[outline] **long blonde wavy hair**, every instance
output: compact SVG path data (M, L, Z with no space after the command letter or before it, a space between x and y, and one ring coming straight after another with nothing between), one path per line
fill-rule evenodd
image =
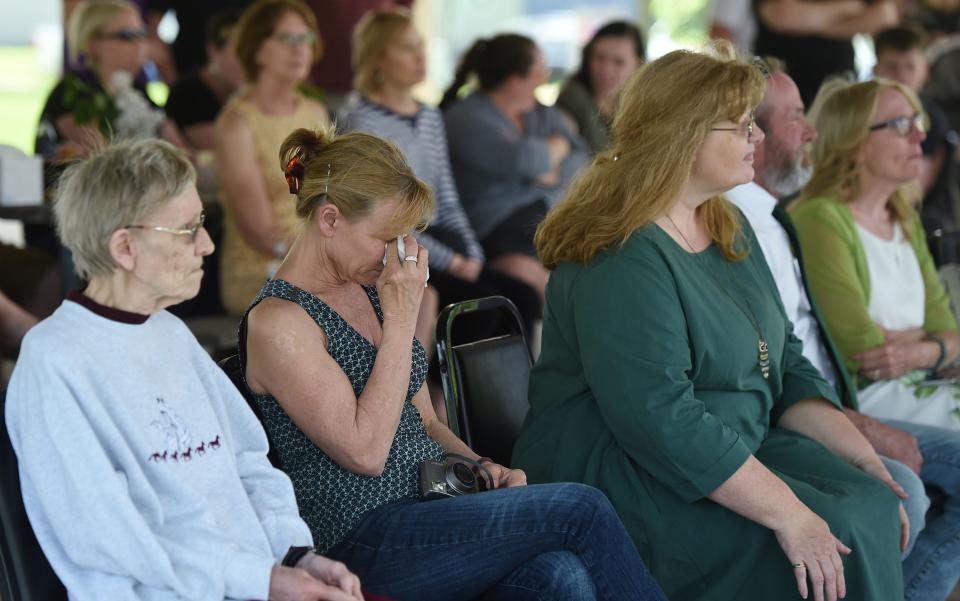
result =
M871 133L870 129L881 91L891 89L901 92L917 113L923 113L922 106L913 91L899 82L880 78L858 83L841 79L829 80L821 88L810 110L810 118L818 134L812 146L813 176L795 203L819 197L830 197L850 202L860 195L860 170L858 155ZM913 212L912 206L918 201L922 193L916 182L909 182L899 187L887 202L894 217L903 227L904 234L908 235L909 230L906 226Z
M765 77L756 66L736 58L729 44L718 44L712 54L684 51L672 52L642 67L626 86L613 123L613 143L611 149L597 156L572 184L561 202L551 210L537 229L535 242L541 262L550 270L562 262L589 263L598 252L617 244L623 245L633 233L666 213L689 177L697 152L711 128L721 120L739 121L745 112L759 105L765 90ZM740 230L739 221L729 202L718 196L707 201L697 209L710 236L729 260L740 260L744 255L736 243Z

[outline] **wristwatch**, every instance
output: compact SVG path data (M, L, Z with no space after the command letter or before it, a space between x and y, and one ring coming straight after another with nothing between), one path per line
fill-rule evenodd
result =
M308 554L315 552L314 548L309 546L291 546L280 564L286 567L296 567L300 560Z
M935 373L943 366L946 356L946 345L944 339L934 334L927 334L924 339L924 340L936 343L939 349L939 354L935 364L930 370Z

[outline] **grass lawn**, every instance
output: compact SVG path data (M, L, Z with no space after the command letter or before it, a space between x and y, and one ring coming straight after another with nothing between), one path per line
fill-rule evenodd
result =
M0 46L0 144L11 145L32 154L38 118L47 94L56 82L56 77L42 73L36 61L33 48L28 46Z

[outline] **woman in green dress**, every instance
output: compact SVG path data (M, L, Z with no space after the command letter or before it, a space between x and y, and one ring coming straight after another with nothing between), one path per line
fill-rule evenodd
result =
M656 579L671 600L813 599L902 600L900 553L908 528L896 495L904 496L870 446L841 412L833 390L803 357L749 224L721 195L730 188L753 179L753 152L764 136L751 117L764 91L764 76L750 64L679 50L647 65L629 84L614 122L614 146L591 165L540 226L536 241L541 260L551 270L543 330L543 349L530 380L530 411L513 460L533 482L577 480L602 488L611 499Z

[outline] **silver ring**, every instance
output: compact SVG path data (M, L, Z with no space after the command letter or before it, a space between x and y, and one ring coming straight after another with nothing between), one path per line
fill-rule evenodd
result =
M798 563L792 564L793 569L806 569L807 566L806 566L804 562L802 562Z
M409 261L411 262L418 263L418 257L414 256L406 256L405 258L404 256L404 261Z
M878 380L880 376L880 371L879 369L875 369L873 372L873 380Z

